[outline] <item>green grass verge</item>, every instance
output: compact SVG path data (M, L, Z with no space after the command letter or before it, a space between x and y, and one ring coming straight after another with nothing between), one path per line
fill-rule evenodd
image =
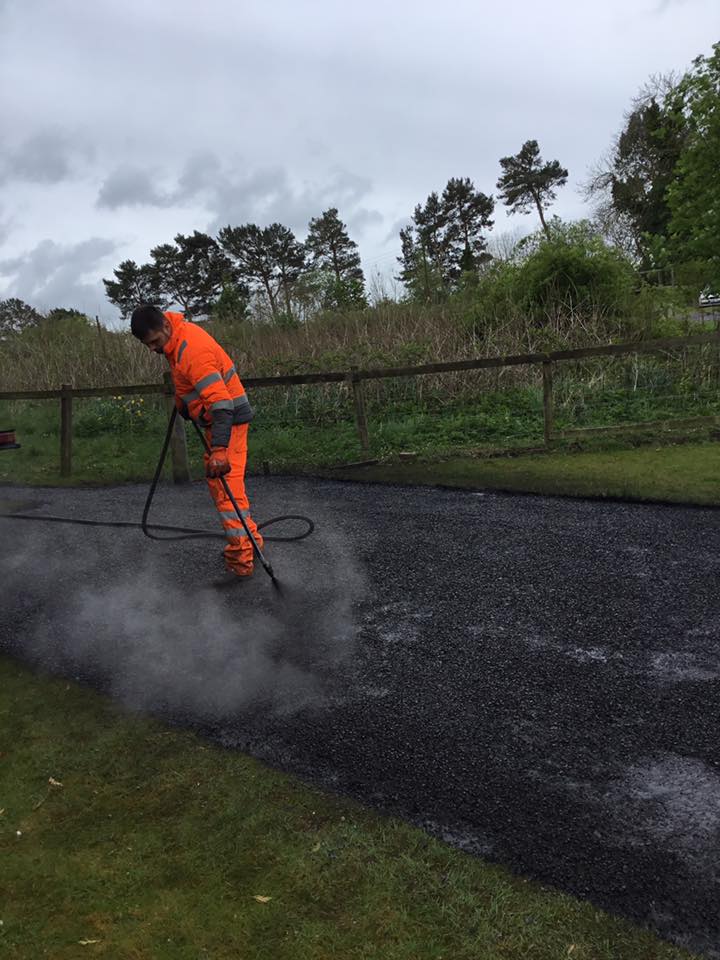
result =
M330 475L336 478L408 484L430 484L468 488L555 495L617 498L635 500L720 506L720 444L709 442L689 444L578 452L542 453L510 457L450 459L438 462L413 461L388 463L333 471Z
M436 482L546 493L617 496L705 503L715 501L713 474L716 468L714 447L708 443L678 448L671 445L678 436L707 442L709 428L654 428L655 434L601 435L557 443L558 454L488 460L470 456L472 450L493 448L500 453L543 445L536 392L527 390L486 395L481 409L447 409L431 417L411 407L394 409L392 417L371 419L371 448L368 454L361 454L354 422L271 422L259 416L250 433L248 472L260 472L266 460L274 473L318 472L369 456L383 460L382 466L358 474L333 471L332 476L349 476L372 480L390 479L400 482ZM0 482L46 485L67 484L103 484L150 480L166 428L166 412L158 400L107 400L77 401L72 476L64 480L59 473L59 425L56 404L29 402L0 405L0 418L6 426L16 426L21 449L0 452ZM201 448L191 429L187 430L192 476L202 478ZM433 465L392 463L401 450L415 450L423 461L444 461ZM622 416L623 410L613 408L604 414L611 420ZM662 443L665 452L656 455L650 451ZM581 449L585 456L562 456Z
M126 715L110 701L71 682L38 676L6 657L0 657L0 954L9 960L51 956L54 960L97 956L127 960L238 960L337 960L381 957L385 960L559 960L680 960L691 955L582 902L547 889L451 849L402 822L380 816L349 801L322 794L247 757L218 749L196 737L143 717Z

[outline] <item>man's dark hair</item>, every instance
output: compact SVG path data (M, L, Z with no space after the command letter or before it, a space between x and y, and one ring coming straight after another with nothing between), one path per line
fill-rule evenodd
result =
M133 311L131 318L131 331L134 336L143 341L149 332L159 330L163 325L166 318L160 309L151 304L142 304Z

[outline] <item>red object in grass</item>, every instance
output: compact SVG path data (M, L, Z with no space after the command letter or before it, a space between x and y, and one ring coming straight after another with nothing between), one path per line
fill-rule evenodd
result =
M16 442L15 431L12 429L0 429L0 450L9 449L17 449L20 445Z

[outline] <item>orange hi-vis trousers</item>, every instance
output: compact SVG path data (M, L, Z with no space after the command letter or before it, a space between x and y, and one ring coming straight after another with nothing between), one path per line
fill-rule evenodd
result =
M225 563L228 570L241 576L249 575L253 570L254 551L252 544L225 491L220 478L208 478L207 483L224 527L228 542L224 550ZM227 449L227 456L232 468L224 477L249 529L261 550L263 546L263 539L250 515L248 498L246 494L244 477L247 457L247 446L248 424L239 424L232 427L230 442ZM206 430L206 437L210 443L210 430ZM205 453L206 464L209 458Z

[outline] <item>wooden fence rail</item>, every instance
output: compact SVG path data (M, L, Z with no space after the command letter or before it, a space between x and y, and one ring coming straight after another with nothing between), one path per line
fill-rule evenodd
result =
M363 452L368 453L370 444L363 385L364 381L526 365L536 365L542 367L544 435L546 446L555 438L614 429L650 428L654 426L666 426L670 421L656 421L640 424L627 424L616 427L580 428L558 432L554 430L553 391L553 364L559 362L636 353L664 352L712 343L720 344L720 332L695 335L538 353L490 357L399 367L363 370L353 367L348 371L323 372L271 377L243 377L243 384L250 389L324 383L345 383L349 386L353 401L358 438ZM61 426L60 449L61 476L70 476L72 469L72 439L73 399L114 396L165 395L170 412L173 405L173 387L170 374L166 373L162 383L77 388L66 385L57 390L36 390L0 392L0 401L60 399ZM183 424L179 422L171 440L171 452L174 481L178 483L187 481L190 476L185 434ZM717 422L718 417L708 416L677 420L678 424L709 422Z

